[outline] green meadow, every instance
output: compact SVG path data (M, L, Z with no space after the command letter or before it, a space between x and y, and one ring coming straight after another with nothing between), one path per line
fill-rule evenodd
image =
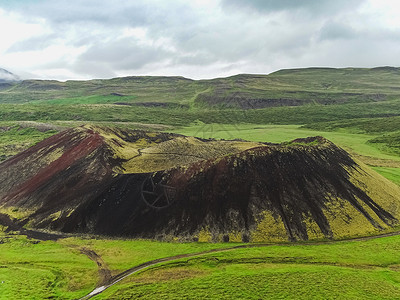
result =
M257 299L261 298L316 299L397 299L400 295L400 259L398 255L400 248L400 236L391 236L359 241L343 241L308 244L255 245L251 248L238 249L201 255L160 264L129 276L93 299L129 299L136 298L153 299L159 297L170 299L203 299L207 297L212 299L235 298ZM233 247L239 245L230 243L221 244L199 243L164 243L152 241L96 239L74 237L52 241L40 242L27 239L21 236L2 236L0 259L0 299L46 299L50 298L63 299L76 299L89 293L98 283L97 265L80 252L81 248L91 249L101 256L107 267L114 275L134 266L150 260L186 253L194 253L212 249L219 249Z
M97 264L80 251L84 248L94 250L102 259L113 276L129 268L150 260L181 254L199 252L216 248L232 247L232 244L192 243L164 243L152 241L124 240L116 240L100 238L85 238L73 237L61 239L57 241L40 241L29 239L23 236L0 233L0 299L76 299L82 297L94 289L99 280Z
M125 279L120 283L110 288L94 299L127 299L134 298L153 299L157 297L172 299L202 299L206 298L217 299L311 299L395 299L400 297L400 280L398 251L400 250L399 237L395 236L363 241L347 241L324 244L306 245L276 245L234 250L218 253L208 254L193 258L166 263L141 272Z

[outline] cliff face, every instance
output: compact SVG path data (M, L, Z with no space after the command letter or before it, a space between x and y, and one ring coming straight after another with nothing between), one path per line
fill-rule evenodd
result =
M375 233L383 229L389 229L399 222L400 189L362 164L357 162L347 153L330 142L320 137L297 140L287 144L277 145L235 141L223 141L205 140L171 134L120 130L105 128L80 127L52 137L0 164L0 199L1 211L8 214L18 222L34 228L45 228L66 232L91 233L130 237L208 241L267 241L304 240L320 238L337 238Z

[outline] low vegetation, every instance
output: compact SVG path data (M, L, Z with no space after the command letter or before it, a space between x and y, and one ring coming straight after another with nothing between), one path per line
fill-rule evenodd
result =
M34 127L22 127L19 125L13 125L9 125L0 127L0 162L26 149L40 141L58 132L53 129L45 127L41 130Z
M170 299L224 298L237 299L283 298L288 299L393 299L400 297L400 276L398 270L400 261L398 255L400 237L396 236L363 241L340 242L317 245L281 245L234 250L221 253L216 253L165 264L126 278L123 282L110 288L94 299L142 298L149 299L159 296Z
M43 299L47 298L68 299L75 299L90 291L97 282L97 267L93 261L80 254L79 249L66 247L59 243L48 241L39 241L27 239L26 237L6 234L0 236L1 245L0 258L0 299Z
M97 264L80 251L84 248L92 250L99 254L112 274L115 275L131 267L149 260L181 254L197 252L218 248L231 247L233 244L181 243L164 243L149 241L119 240L101 239L84 239L76 237L67 238L56 241L42 241L30 239L22 236L0 233L1 250L0 255L0 299L26 299L45 299L49 298L64 299L77 299L90 292L97 285L99 278Z
M381 299L395 299L400 297L400 277L398 271L400 264L398 254L400 242L400 236L392 236L360 241L331 242L324 244L289 244L239 249L199 256L162 264L126 278L93 299L113 299L136 298L153 299L157 295L168 299L229 298L273 298L304 299L317 298L335 299L339 298L354 299L364 298ZM18 294L18 299L42 299L52 297L59 299L76 299L90 292L98 282L97 265L80 251L83 247L93 250L101 256L107 267L113 275L146 261L181 254L235 246L231 243L223 244L197 243L165 243L149 241L96 239L72 237L55 241L34 241L21 236L1 235L0 272L1 297L8 300Z

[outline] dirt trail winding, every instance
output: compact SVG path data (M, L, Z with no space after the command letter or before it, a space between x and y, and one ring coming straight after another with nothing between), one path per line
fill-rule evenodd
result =
M400 231L395 231L397 232L393 232L374 236L363 237L337 241L312 242L292 243L281 243L259 244L240 245L227 248L212 249L210 250L194 253L184 254L163 258L152 260L141 264L126 270L125 271L110 278L110 280L102 285L97 287L91 292L85 296L79 299L84 300L89 299L101 293L108 288L114 285L125 278L142 270L158 264L160 263L173 261L181 259L213 253L229 251L237 249L250 248L264 247L277 246L284 246L313 245L320 245L353 241L365 241L385 237L400 235Z
M101 257L94 251L85 247L84 247L80 249L81 253L86 255L88 258L96 263L98 267L99 280L97 285L100 286L104 285L108 283L112 280L111 272L107 265Z

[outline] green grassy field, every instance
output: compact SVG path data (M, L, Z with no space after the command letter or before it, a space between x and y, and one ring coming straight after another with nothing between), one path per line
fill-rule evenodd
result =
M137 279L137 283L123 284L119 287L105 292L104 296L93 298L97 299L153 299L158 296L164 299L308 299L395 299L400 296L397 285L391 282L399 279L396 271L388 271L374 270L362 271L345 267L334 267L327 265L319 265L313 266L287 263L283 264L269 263L227 263L224 267L222 264L215 267L211 270L209 264L203 262L194 267L176 268L152 273L153 277L144 275ZM184 273L183 277L190 277L184 279L180 278L179 272ZM156 283L154 279L159 279Z
M160 107L137 105L121 105L106 103L75 103L83 99L72 98L70 103L63 99L58 103L36 102L21 104L0 104L0 120L5 121L88 121L139 122L181 126L187 126L197 120L205 123L238 124L242 123L263 124L305 124L363 118L379 118L389 116L398 116L400 109L400 101L392 101L360 103L353 103L338 105L311 105L274 107L251 110L245 110L230 108L221 109L210 107L191 107L172 105L165 107Z
M362 134L355 134L344 132L334 132L310 130L304 129L297 125L265 125L243 124L231 125L233 124L201 124L180 128L174 131L181 134L197 136L204 138L231 139L238 138L253 141L279 143L292 140L298 138L302 138L312 136L323 136L338 145L359 154L388 159L399 160L400 158L394 155L386 154L379 150L373 145L367 143L367 141L374 138L374 135Z
M241 75L212 80L193 81L177 77L132 77L107 80L73 81L64 82L29 80L0 91L0 162L64 128L90 123L101 125L174 132L206 138L247 140L277 143L303 137L321 135L348 151L396 184L400 184L400 70L395 68L347 69L318 69L284 70L268 75ZM130 276L94 299L129 299L133 298L192 299L400 299L400 235L364 241L350 241L308 245L296 244L234 250L166 263ZM34 241L21 236L0 234L0 299L76 299L90 292L99 281L98 266L79 250L83 248L94 250L105 262L112 275L149 260L180 254L234 246L234 244L188 243L164 243L149 241L73 237L56 241ZM278 106L280 101L292 106Z
M8 126L2 126L0 129L0 162L35 144L40 141L55 134L58 131L50 129L43 131L37 129L32 127L25 127L17 126L14 124L8 124Z
M289 244L231 250L219 253L215 253L164 263L128 277L94 299L129 299L136 298L153 299L157 297L172 299L205 299L240 298L257 299L261 298L322 299L395 299L400 297L400 259L398 255L400 248L400 236L394 236L361 241L341 241L324 244ZM92 290L98 282L97 265L79 251L83 247L96 251L114 275L124 270L149 260L186 253L193 253L211 249L231 247L237 245L230 243L221 244L199 243L164 243L151 241L67 238L54 241L38 242L19 236L2 235L0 258L0 299L43 299L47 298L68 299L75 299L83 296Z
M64 299L75 299L90 291L97 282L97 267L94 262L83 255L79 254L79 250L66 247L59 243L49 241L45 242L37 242L21 236L4 235L0 237L1 242L0 249L0 299L43 299L47 298Z
M187 243L164 243L148 241L97 239L66 238L56 241L35 241L22 236L9 235L2 233L0 237L0 299L76 299L88 293L95 287L99 280L97 264L79 251L84 248L96 251L106 263L112 274L117 274L131 267L149 260L180 254L198 252L215 248L231 247L233 244Z
M386 178L390 180L398 185L400 185L400 170L399 168L381 167L372 167L374 170Z
M177 243L160 242L148 240L110 239L101 238L97 239L66 238L59 241L58 244L75 248L86 247L92 249L102 257L114 274L121 272L134 266L154 259L183 254L200 252L212 249L233 247L232 246L236 244L228 243Z
M338 242L320 245L285 245L233 250L221 253L214 253L164 264L139 273L125 279L120 283L110 288L94 299L129 299L134 298L153 299L157 297L172 299L261 299L281 299L395 299L400 297L400 260L398 256L400 237L396 236L363 241Z

